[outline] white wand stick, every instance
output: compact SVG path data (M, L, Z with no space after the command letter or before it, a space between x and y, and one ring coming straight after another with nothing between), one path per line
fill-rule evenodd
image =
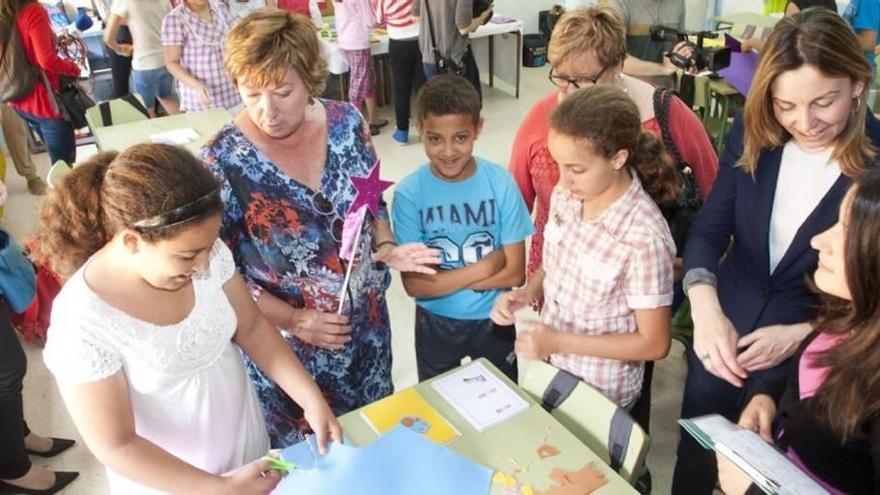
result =
M360 239L363 228L363 219L358 228L353 245L352 255L347 267L345 276L339 298L340 302L338 307L337 314L341 316L343 309L345 300L353 266L356 258ZM363 218L367 218L365 214Z

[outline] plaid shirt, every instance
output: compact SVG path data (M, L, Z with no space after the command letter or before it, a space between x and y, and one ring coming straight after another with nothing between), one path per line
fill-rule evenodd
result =
M182 46L181 64L190 74L208 87L211 97L211 104L206 106L200 103L196 91L192 88L180 82L178 86L181 99L181 110L185 112L200 111L215 108L230 108L241 104L241 99L237 90L232 84L223 67L223 43L234 21L233 16L227 7L221 3L211 0L212 22L207 22L196 15L182 2L165 17L162 28L162 45L167 46Z
M672 302L674 243L667 224L656 205L643 189L638 179L634 177L628 191L597 217L583 221L581 201L573 197L562 186L556 186L552 193L549 220L545 228L544 265L545 272L544 289L545 303L541 315L542 322L558 330L583 335L598 335L637 332L634 310L669 306ZM569 354L553 354L550 359L551 363L580 377L622 407L630 407L639 396L643 378L643 363Z

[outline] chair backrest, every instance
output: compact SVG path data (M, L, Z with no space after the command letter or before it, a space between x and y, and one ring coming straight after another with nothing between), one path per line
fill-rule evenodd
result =
M47 175L47 179L46 181L50 188L54 187L57 182L73 168L63 160L58 160L51 166Z
M541 404L567 429L620 474L629 484L634 484L642 473L651 440L626 411L619 407L597 390L569 373L542 361L530 361L525 367L524 372L520 377L520 387Z
M116 124L120 124L145 120L149 118L146 110L140 100L134 96L130 95L126 95L125 97L102 102L88 109L86 113L86 118L89 125L90 129L95 129L105 127Z

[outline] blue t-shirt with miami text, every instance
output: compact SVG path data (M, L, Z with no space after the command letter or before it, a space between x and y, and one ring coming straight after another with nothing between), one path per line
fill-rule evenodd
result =
M422 242L443 252L441 269L451 270L476 263L493 251L504 246L520 242L533 233L533 226L523 199L513 179L504 168L480 158L476 158L476 170L472 176L460 182L451 182L440 179L433 175L428 164L423 165L400 182L395 189L392 210L393 227L398 243ZM416 302L422 309L441 316L458 319L488 319L496 297L503 291L498 290L476 291L466 289L442 297L426 299L417 298Z

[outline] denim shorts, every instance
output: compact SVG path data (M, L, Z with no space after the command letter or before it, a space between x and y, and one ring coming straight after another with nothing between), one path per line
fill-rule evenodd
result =
M164 66L159 68L148 70L133 70L134 92L140 95L144 102L145 108L154 108L157 97L165 97L171 95L173 90L173 79L171 75Z

